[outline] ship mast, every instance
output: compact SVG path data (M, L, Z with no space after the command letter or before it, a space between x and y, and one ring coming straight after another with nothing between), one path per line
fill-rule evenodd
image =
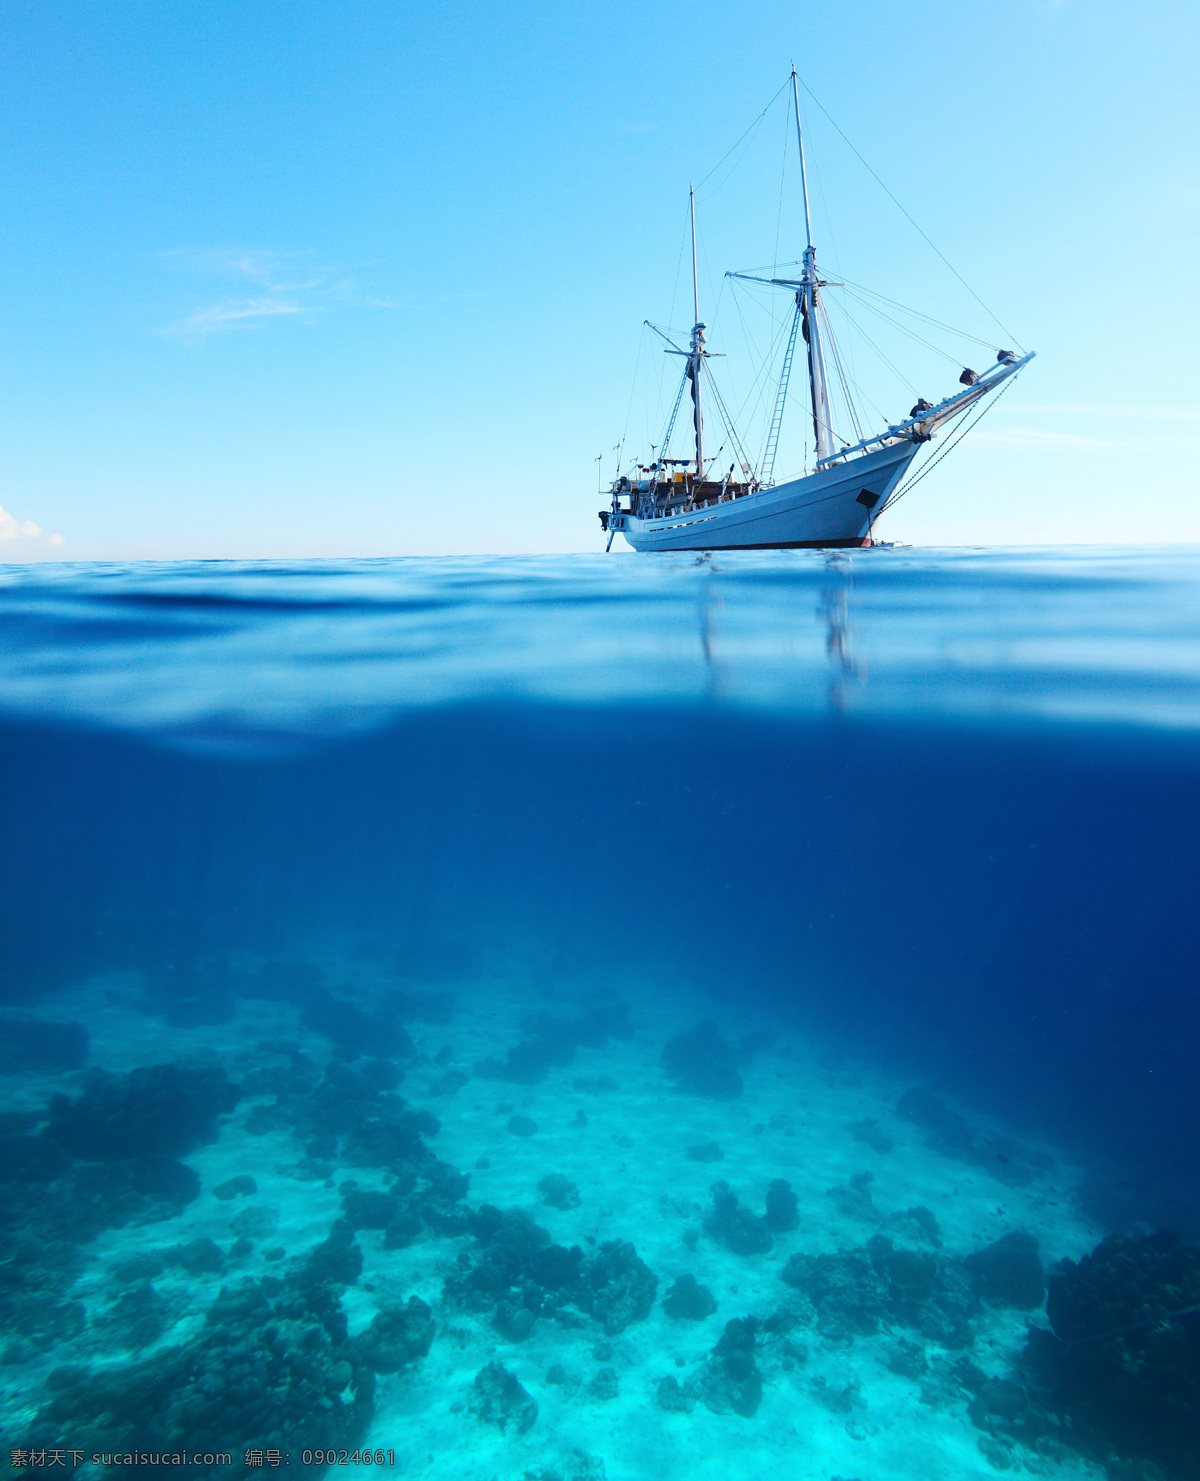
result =
M808 363L817 465L830 456L834 450L830 421L828 389L820 325L819 281L816 266L799 106L797 74L793 65L791 77L793 88L796 126L799 150L806 233L806 246L798 295L804 336L808 349Z
M688 376L691 380L694 418L696 480L702 480L704 473L703 450L703 420L701 398L701 380L702 364L706 353L704 347L704 331L707 326L699 321L698 294L698 272L696 238L694 188L689 187L692 247L694 300L694 325L691 336Z

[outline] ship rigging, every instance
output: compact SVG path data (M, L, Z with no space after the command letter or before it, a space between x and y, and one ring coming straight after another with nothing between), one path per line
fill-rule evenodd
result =
M814 243L797 74L790 73L806 242L798 277L729 272L728 279L793 294L792 311L761 458L754 467L709 367L708 325L701 320L694 188L689 193L694 323L686 347L647 320L647 327L666 344L666 353L684 360L682 375L657 457L612 480L609 506L598 515L610 549L617 532L637 551L867 546L873 543L879 517L906 491L904 478L917 454L946 426L973 409L982 416L985 399L1015 376L1035 355L1001 348L988 371L962 370L957 391L935 404L919 397L906 419L872 435L865 435L823 300L824 288L846 286L820 278ZM774 477L797 342L804 341L814 454L811 470L778 484ZM705 446L705 405L714 408L726 435L717 454L729 446L735 457L723 474ZM842 442L834 428L828 367L831 360L856 441ZM668 456L685 395L691 399L693 448L686 458Z

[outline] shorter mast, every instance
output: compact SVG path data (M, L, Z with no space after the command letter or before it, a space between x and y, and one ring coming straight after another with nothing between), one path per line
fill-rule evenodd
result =
M707 326L699 322L698 293L698 273L696 239L694 189L689 187L693 266L694 306L694 326L692 330L688 374L691 380L694 417L696 481L700 481L704 474L703 447L703 420L701 398L701 375L704 356L704 331Z
M819 286L812 235L811 219L799 106L797 74L793 66L792 73L796 126L799 149L806 232L806 243L801 281L797 295L803 322L803 331L808 350L808 363L817 465L833 454L833 439L830 419L828 388L821 336Z

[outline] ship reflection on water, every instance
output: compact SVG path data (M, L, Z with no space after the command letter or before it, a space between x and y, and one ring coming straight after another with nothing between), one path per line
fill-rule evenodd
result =
M845 709L847 701L846 687L848 681L860 680L863 676L852 652L849 618L849 597L853 578L852 563L849 558L835 554L828 558L828 576L831 582L822 589L820 613L826 624L825 648L832 672L828 692L830 709L840 713Z

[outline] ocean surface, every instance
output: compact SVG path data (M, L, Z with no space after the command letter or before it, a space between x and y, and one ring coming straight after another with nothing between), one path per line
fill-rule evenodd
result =
M1200 1476L1200 1111L1197 904L1200 825L1200 552L1086 547L1034 549L0 568L0 1194L0 1425L13 1468L35 1474L218 1475L372 1467L421 1481L930 1481L1028 1474L1078 1481L1196 1481Z

